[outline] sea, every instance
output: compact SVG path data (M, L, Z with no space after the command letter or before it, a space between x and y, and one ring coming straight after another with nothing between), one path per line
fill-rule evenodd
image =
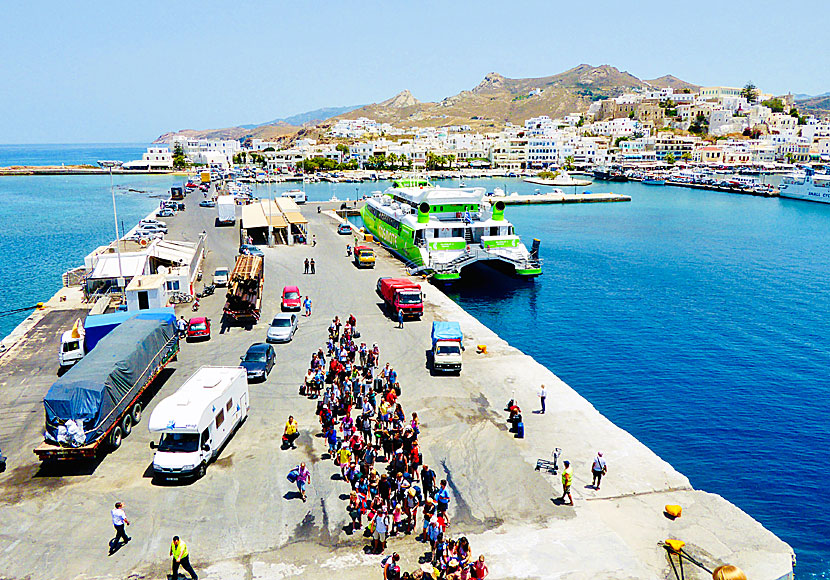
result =
M544 274L533 281L518 281L483 266L465 271L462 282L448 290L449 296L514 346L534 357L590 401L600 412L643 442L690 479L694 487L723 495L791 545L798 554L797 578L826 578L830 570L830 511L823 505L826 450L830 444L827 396L830 391L830 301L826 292L830 270L830 205L631 183L596 183L584 190L630 194L632 202L507 207L506 215L526 244L540 238ZM83 256L114 237L109 176L0 177L0 275L5 291L0 294L0 313L48 298L60 287L60 273L83 262ZM128 228L158 205L158 197L182 178L130 175L113 178L118 217ZM62 146L40 150L41 165L138 158L145 147L118 146ZM306 184L309 200L352 199L387 187L385 182L355 184ZM513 179L467 179L464 184L530 194L542 188ZM6 146L0 146L0 165L29 164ZM0 317L0 337L11 331L27 313ZM297 184L258 185L258 196L277 195ZM460 184L456 180L439 182L447 187ZM611 478L615 459L608 457Z

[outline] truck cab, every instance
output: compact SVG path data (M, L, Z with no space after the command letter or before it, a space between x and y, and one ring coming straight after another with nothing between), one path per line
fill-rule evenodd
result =
M423 295L420 285L405 278L393 278L386 277L378 279L378 292L383 299L390 313L395 317L400 310L405 317L411 317L420 318L423 314Z
M357 267L362 268L374 268L375 262L375 256L372 248L365 246L356 246L354 249L354 262Z
M59 354L59 364L61 368L72 366L83 358L85 354L84 343L84 330L78 319L73 328L62 333L61 338L61 344Z
M245 370L240 367L202 367L175 393L159 403L151 415L148 425L149 432L161 435L158 444L151 442L150 447L156 451L153 460L153 473L155 478L162 480L177 480L187 478L199 478L205 475L208 464L217 457L235 431L247 417L249 410L249 394Z
M463 336L458 322L447 322L437 321L433 323L432 336L432 372L452 372L460 375L462 367Z

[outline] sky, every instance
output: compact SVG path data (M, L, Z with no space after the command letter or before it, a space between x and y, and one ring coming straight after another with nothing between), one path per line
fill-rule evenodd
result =
M186 129L208 129L263 122L323 107L366 104L383 100L407 88L420 100L438 100L475 86L491 70L512 78L549 76L581 64L609 64L645 80L669 73L695 84L741 86L751 79L763 92L819 94L830 90L830 44L827 40L830 4L822 0L789 2L701 0L691 3L642 0L635 2L475 1L458 0L297 2L260 1L70 2L5 2L0 29L0 143L150 142L164 132Z

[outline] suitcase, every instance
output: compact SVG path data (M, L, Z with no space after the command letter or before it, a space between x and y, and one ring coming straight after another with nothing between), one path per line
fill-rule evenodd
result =
M516 438L524 439L524 423L520 421L521 422L517 422L516 427Z

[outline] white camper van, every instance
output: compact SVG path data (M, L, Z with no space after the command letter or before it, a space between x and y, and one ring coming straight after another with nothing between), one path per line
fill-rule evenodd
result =
M148 425L149 432L161 434L159 443L151 442L150 447L156 450L153 462L154 478L173 480L186 477L202 477L205 473L208 463L215 458L238 426L246 419L249 411L249 396L246 371L240 367L206 367L201 368L182 385L177 392L161 401L152 412Z

